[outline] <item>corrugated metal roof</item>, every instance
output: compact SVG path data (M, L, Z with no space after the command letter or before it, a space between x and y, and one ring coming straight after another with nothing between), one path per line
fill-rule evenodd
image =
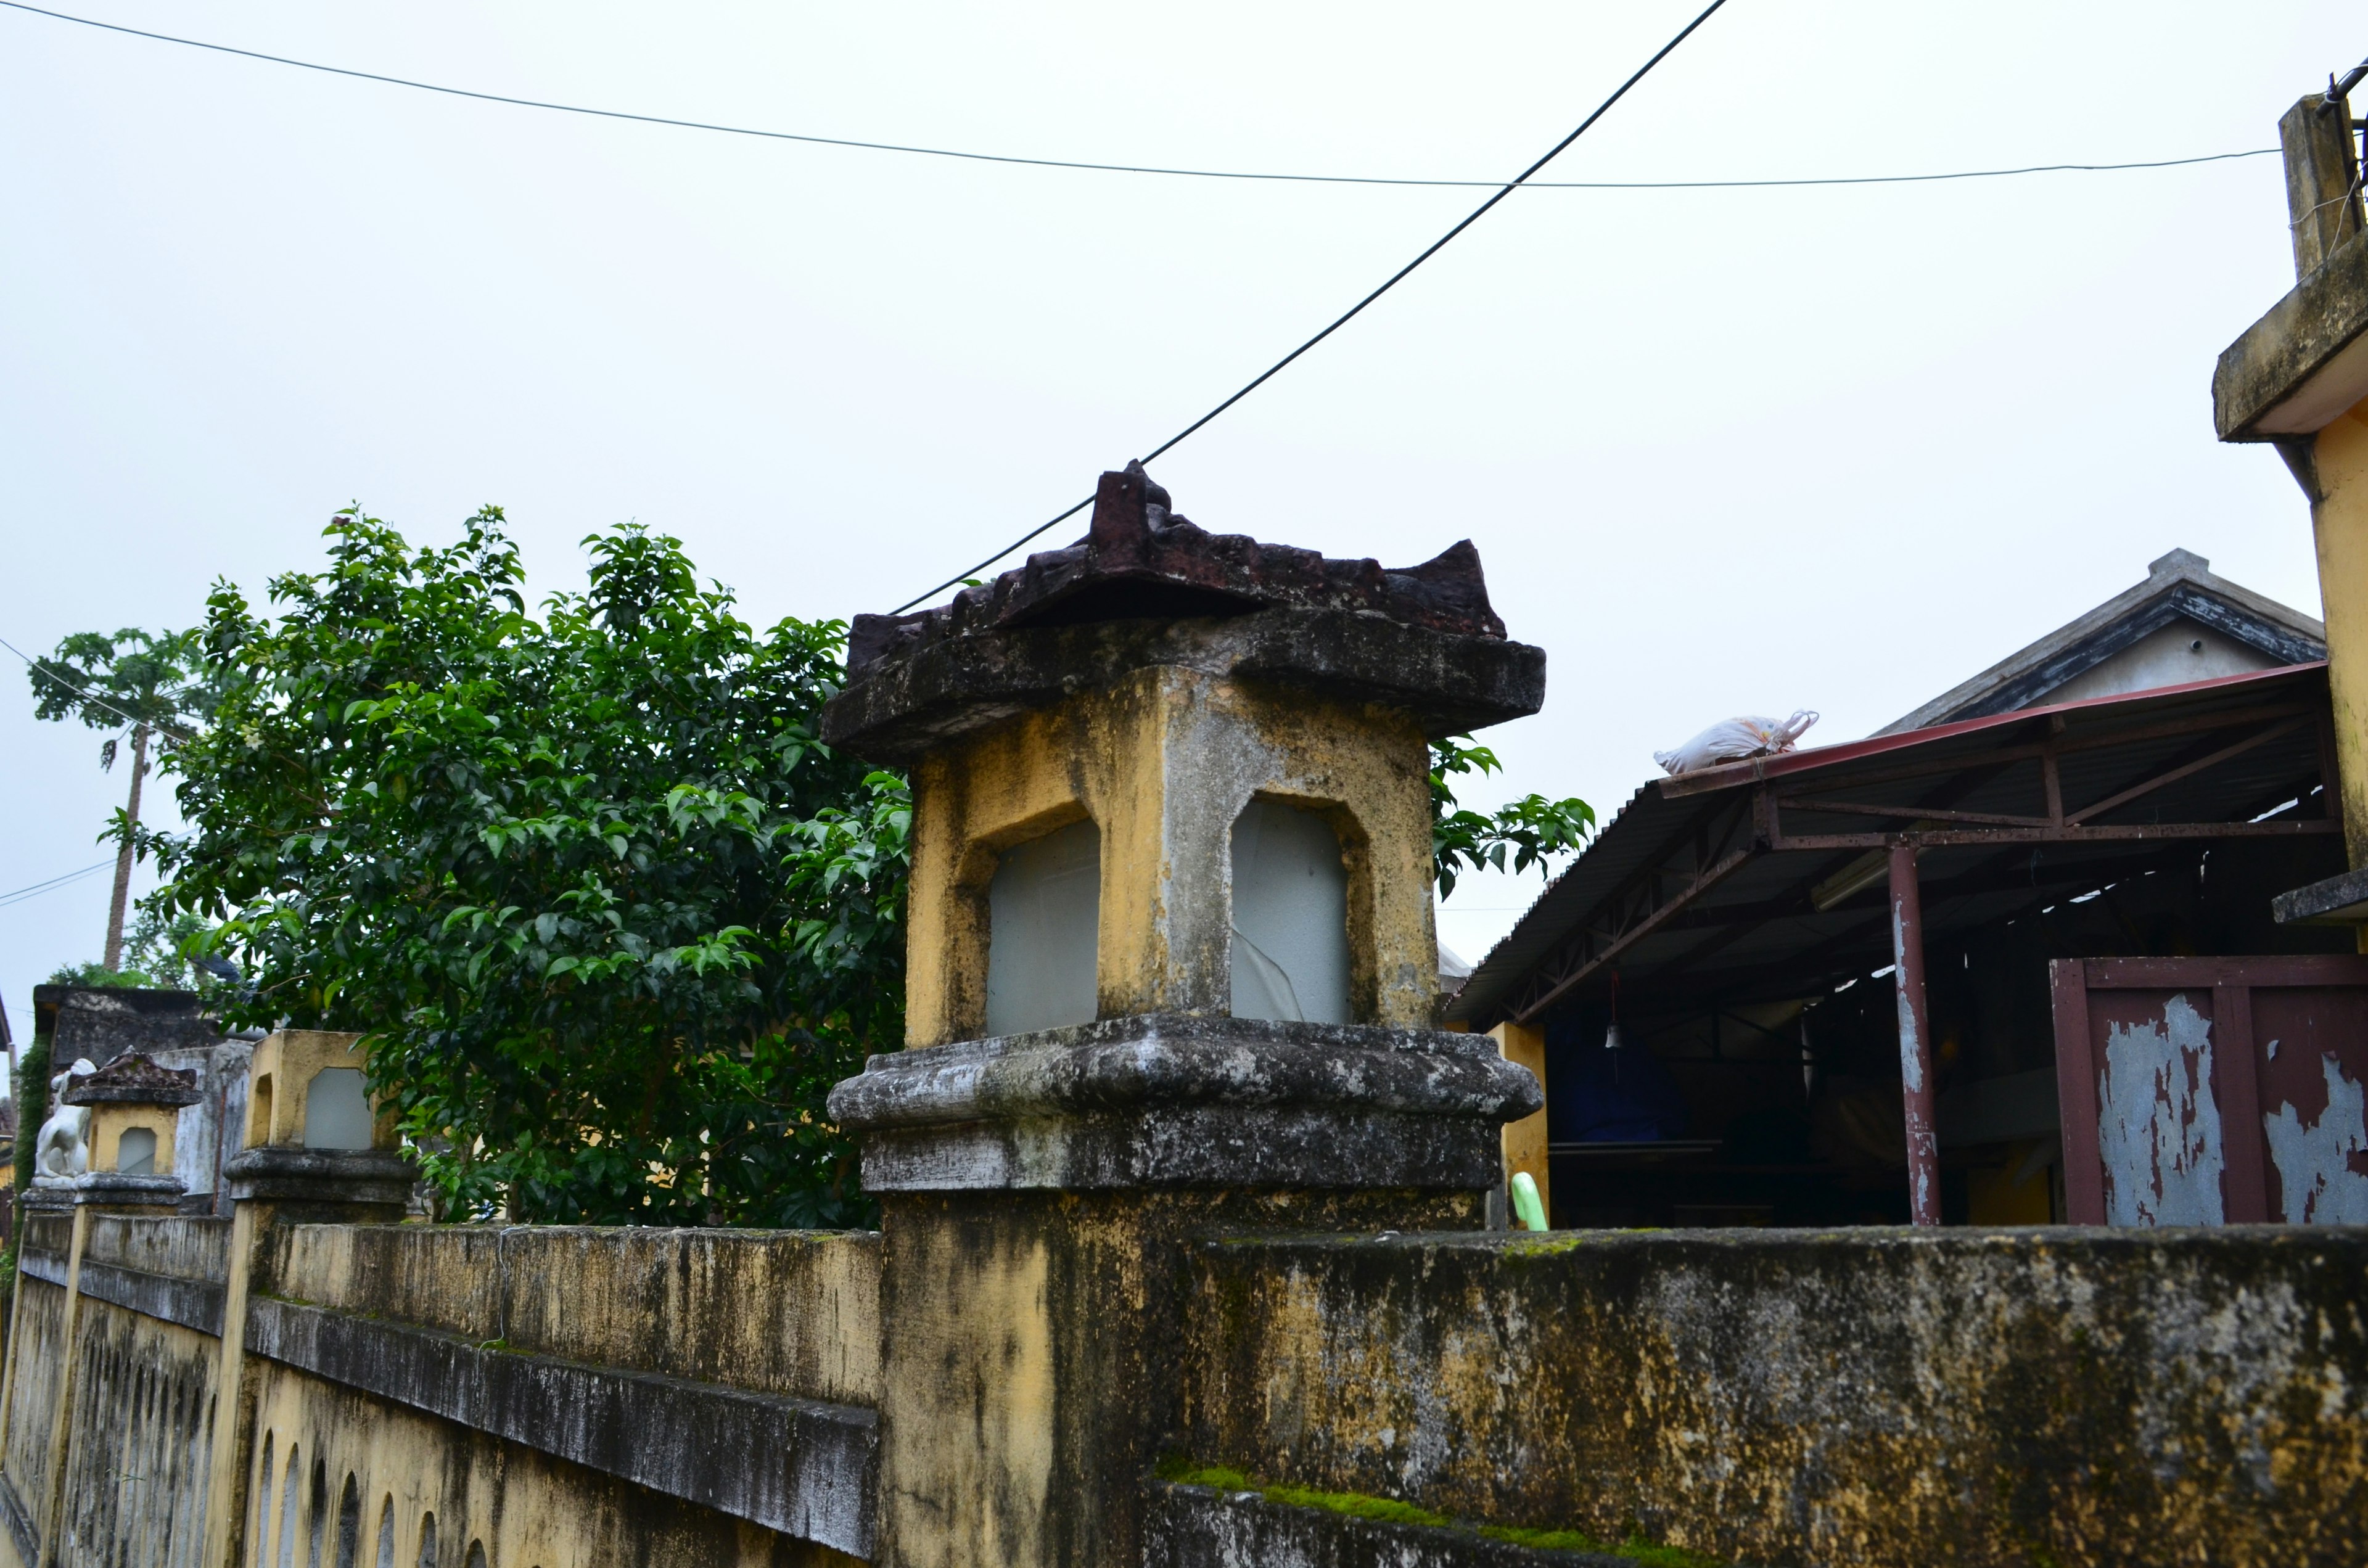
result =
M1536 969L1579 931L1614 927L1608 906L1718 820L1730 821L1759 783L1782 783L1786 797L2028 818L2045 814L2037 742L2055 735L2065 810L2078 813L2169 768L2188 766L2271 710L2308 715L2284 733L2095 815L2094 824L2243 822L2310 790L2320 768L2318 718L2328 700L2323 662L2136 693L2028 710L1743 762L1644 785L1472 972L1451 1006L1450 1017L1473 1024L1494 1020ZM1863 855L1863 850L1759 852L1675 919L1622 951L1622 985L1640 983L1679 963L1704 985L1780 981L1788 963L1814 983L1820 954L1838 963L1869 942L1884 942L1879 880L1865 892L1819 912L1808 892ZM2082 868L2159 851L2160 845L2048 843L2032 859L2029 887L1988 887L1975 872L2001 858L1998 845L1927 847L1921 859L1929 932L1995 918L2030 902L2043 858L2051 876L2078 877ZM1783 813L1784 835L1864 834L1884 828L1884 820L1793 804Z

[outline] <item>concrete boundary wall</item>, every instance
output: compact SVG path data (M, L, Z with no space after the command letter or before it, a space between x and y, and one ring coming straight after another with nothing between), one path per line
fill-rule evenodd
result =
M1076 1559L1118 1568L1578 1568L1618 1560L1537 1541L1682 1549L1702 1563L2049 1565L2187 1562L2356 1568L2368 1543L2368 1229L2259 1227L2204 1232L1352 1233L1198 1233L1176 1267L1056 1307L1080 1344L1112 1332L1108 1314L1162 1296L1174 1305L1175 1425L1157 1474L1120 1477L1140 1508L1139 1553ZM875 1559L921 1568L986 1568L958 1528L882 1540L891 1424L881 1420L882 1236L271 1223L92 1216L77 1250L70 1223L28 1226L0 1421L0 1564L271 1566L340 1568L586 1568L611 1562L789 1568ZM966 1462L973 1437L952 1407L907 1443L905 1462ZM1040 1362L1007 1349L961 1371L980 1389L1008 1381L1019 1420ZM238 1355L222 1332L236 1303Z
M1405 1501L1463 1521L1650 1540L1751 1562L2322 1564L2355 1568L2368 1541L2368 1228L2260 1227L2196 1232L2097 1230L1616 1233L1226 1240L1199 1249L1190 1312L1184 1457L1270 1483ZM1176 1567L1256 1560L1182 1544L1247 1537L1178 1504L1167 1510ZM1275 1562L1368 1561L1282 1553Z
M777 1568L868 1557L877 1508L878 1236L860 1233L704 1233L238 1222L87 1212L34 1217L21 1250L8 1375L0 1397L0 1564L245 1564L423 1562L430 1568L734 1562ZM228 1492L212 1474L218 1423L229 1421ZM242 1400L223 1411L215 1382L234 1359ZM237 1346L222 1337L232 1302L243 1304ZM236 1517L205 1517L223 1495Z

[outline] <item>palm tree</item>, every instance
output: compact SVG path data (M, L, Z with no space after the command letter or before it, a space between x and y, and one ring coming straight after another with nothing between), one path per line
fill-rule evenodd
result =
M100 836L120 839L103 963L109 971L120 969L131 877L136 858L142 782L149 768L152 742L166 746L189 735L189 721L208 708L199 631L153 633L126 628L111 635L87 631L64 638L51 655L33 662L31 675L39 718L62 721L77 718L92 728L111 732L100 749L101 768L111 771L123 738L131 740L131 764L128 800L113 826Z

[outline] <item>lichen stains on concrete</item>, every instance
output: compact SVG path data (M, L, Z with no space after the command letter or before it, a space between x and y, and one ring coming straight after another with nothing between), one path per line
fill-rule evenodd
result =
M641 1229L289 1225L272 1231L258 1290L290 1301L396 1318L481 1344L495 1342L526 1352L834 1403L871 1403L879 1392L879 1236L872 1233L780 1233Z
M2104 1232L1600 1236L1557 1253L1502 1238L1300 1239L1199 1248L1185 1371L1188 1449L1207 1460L1319 1489L1393 1495L1443 1513L1620 1536L1632 1520L1656 1540L1713 1555L1779 1563L2359 1562L2368 1530L2368 1233L2314 1231Z

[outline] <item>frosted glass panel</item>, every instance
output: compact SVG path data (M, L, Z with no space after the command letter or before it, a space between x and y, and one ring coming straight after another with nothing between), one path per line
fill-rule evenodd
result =
M156 1133L151 1129L134 1128L123 1131L119 1142L117 1170L121 1175L154 1175L154 1164L158 1142Z
M367 1150L372 1143L373 1121L361 1071L348 1068L328 1068L316 1073L307 1091L303 1145L308 1148L336 1150Z
M1097 958L1099 875L1099 836L1095 824L1084 821L1013 848L1003 855L990 887L990 931L985 1029L992 1037L1094 1021L1098 1012Z
M1346 872L1336 834L1318 815L1273 802L1254 800L1236 821L1232 834L1232 1015L1238 1017L1338 1023L1349 1023L1349 950L1346 928Z

